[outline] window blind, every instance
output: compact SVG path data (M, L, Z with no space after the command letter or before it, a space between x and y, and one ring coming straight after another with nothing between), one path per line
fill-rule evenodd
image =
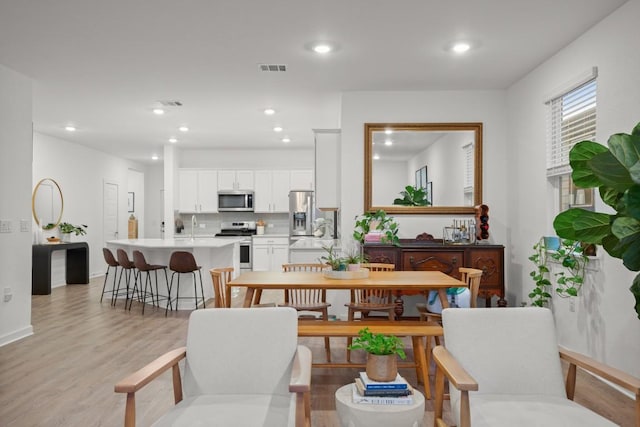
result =
M547 176L557 176L571 172L569 164L569 153L572 147L577 143L584 140L595 140L596 128L596 80L595 78L549 101L547 134Z
M473 191L474 181L474 143L470 143L463 146L465 162L464 173L464 191L466 192Z

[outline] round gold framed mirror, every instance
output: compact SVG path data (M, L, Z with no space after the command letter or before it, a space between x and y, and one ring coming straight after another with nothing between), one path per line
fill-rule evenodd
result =
M50 178L45 178L40 180L34 189L32 197L32 211L35 222L44 229L52 229L60 223L62 217L64 201L61 189L58 183L54 180Z

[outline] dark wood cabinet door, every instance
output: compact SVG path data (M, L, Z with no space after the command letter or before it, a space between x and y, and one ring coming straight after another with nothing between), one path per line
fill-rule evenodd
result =
M370 263L377 263L394 264L396 269L396 270L400 270L399 255L398 257L399 251L396 247L388 246L379 246L375 247L366 247L364 251L367 257L367 261Z
M504 284L503 248L482 249L478 248L474 248L469 250L469 267L482 270L483 272L482 279L480 287L479 296L485 298L488 306L492 296L498 296L500 305L504 305Z

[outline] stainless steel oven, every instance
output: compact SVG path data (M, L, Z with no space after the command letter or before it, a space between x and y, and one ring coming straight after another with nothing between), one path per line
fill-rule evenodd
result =
M256 226L254 221L239 221L237 222L223 222L221 225L221 229L220 233L216 234L216 237L234 237L232 238L245 237L239 244L240 254L240 269L244 271L252 271L252 241L251 236L256 234Z

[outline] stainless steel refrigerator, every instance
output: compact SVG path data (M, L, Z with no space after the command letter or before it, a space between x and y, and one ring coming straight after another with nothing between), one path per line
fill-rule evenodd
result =
M314 204L314 191L291 191L289 194L289 229L291 238L309 236L309 237L313 236Z

